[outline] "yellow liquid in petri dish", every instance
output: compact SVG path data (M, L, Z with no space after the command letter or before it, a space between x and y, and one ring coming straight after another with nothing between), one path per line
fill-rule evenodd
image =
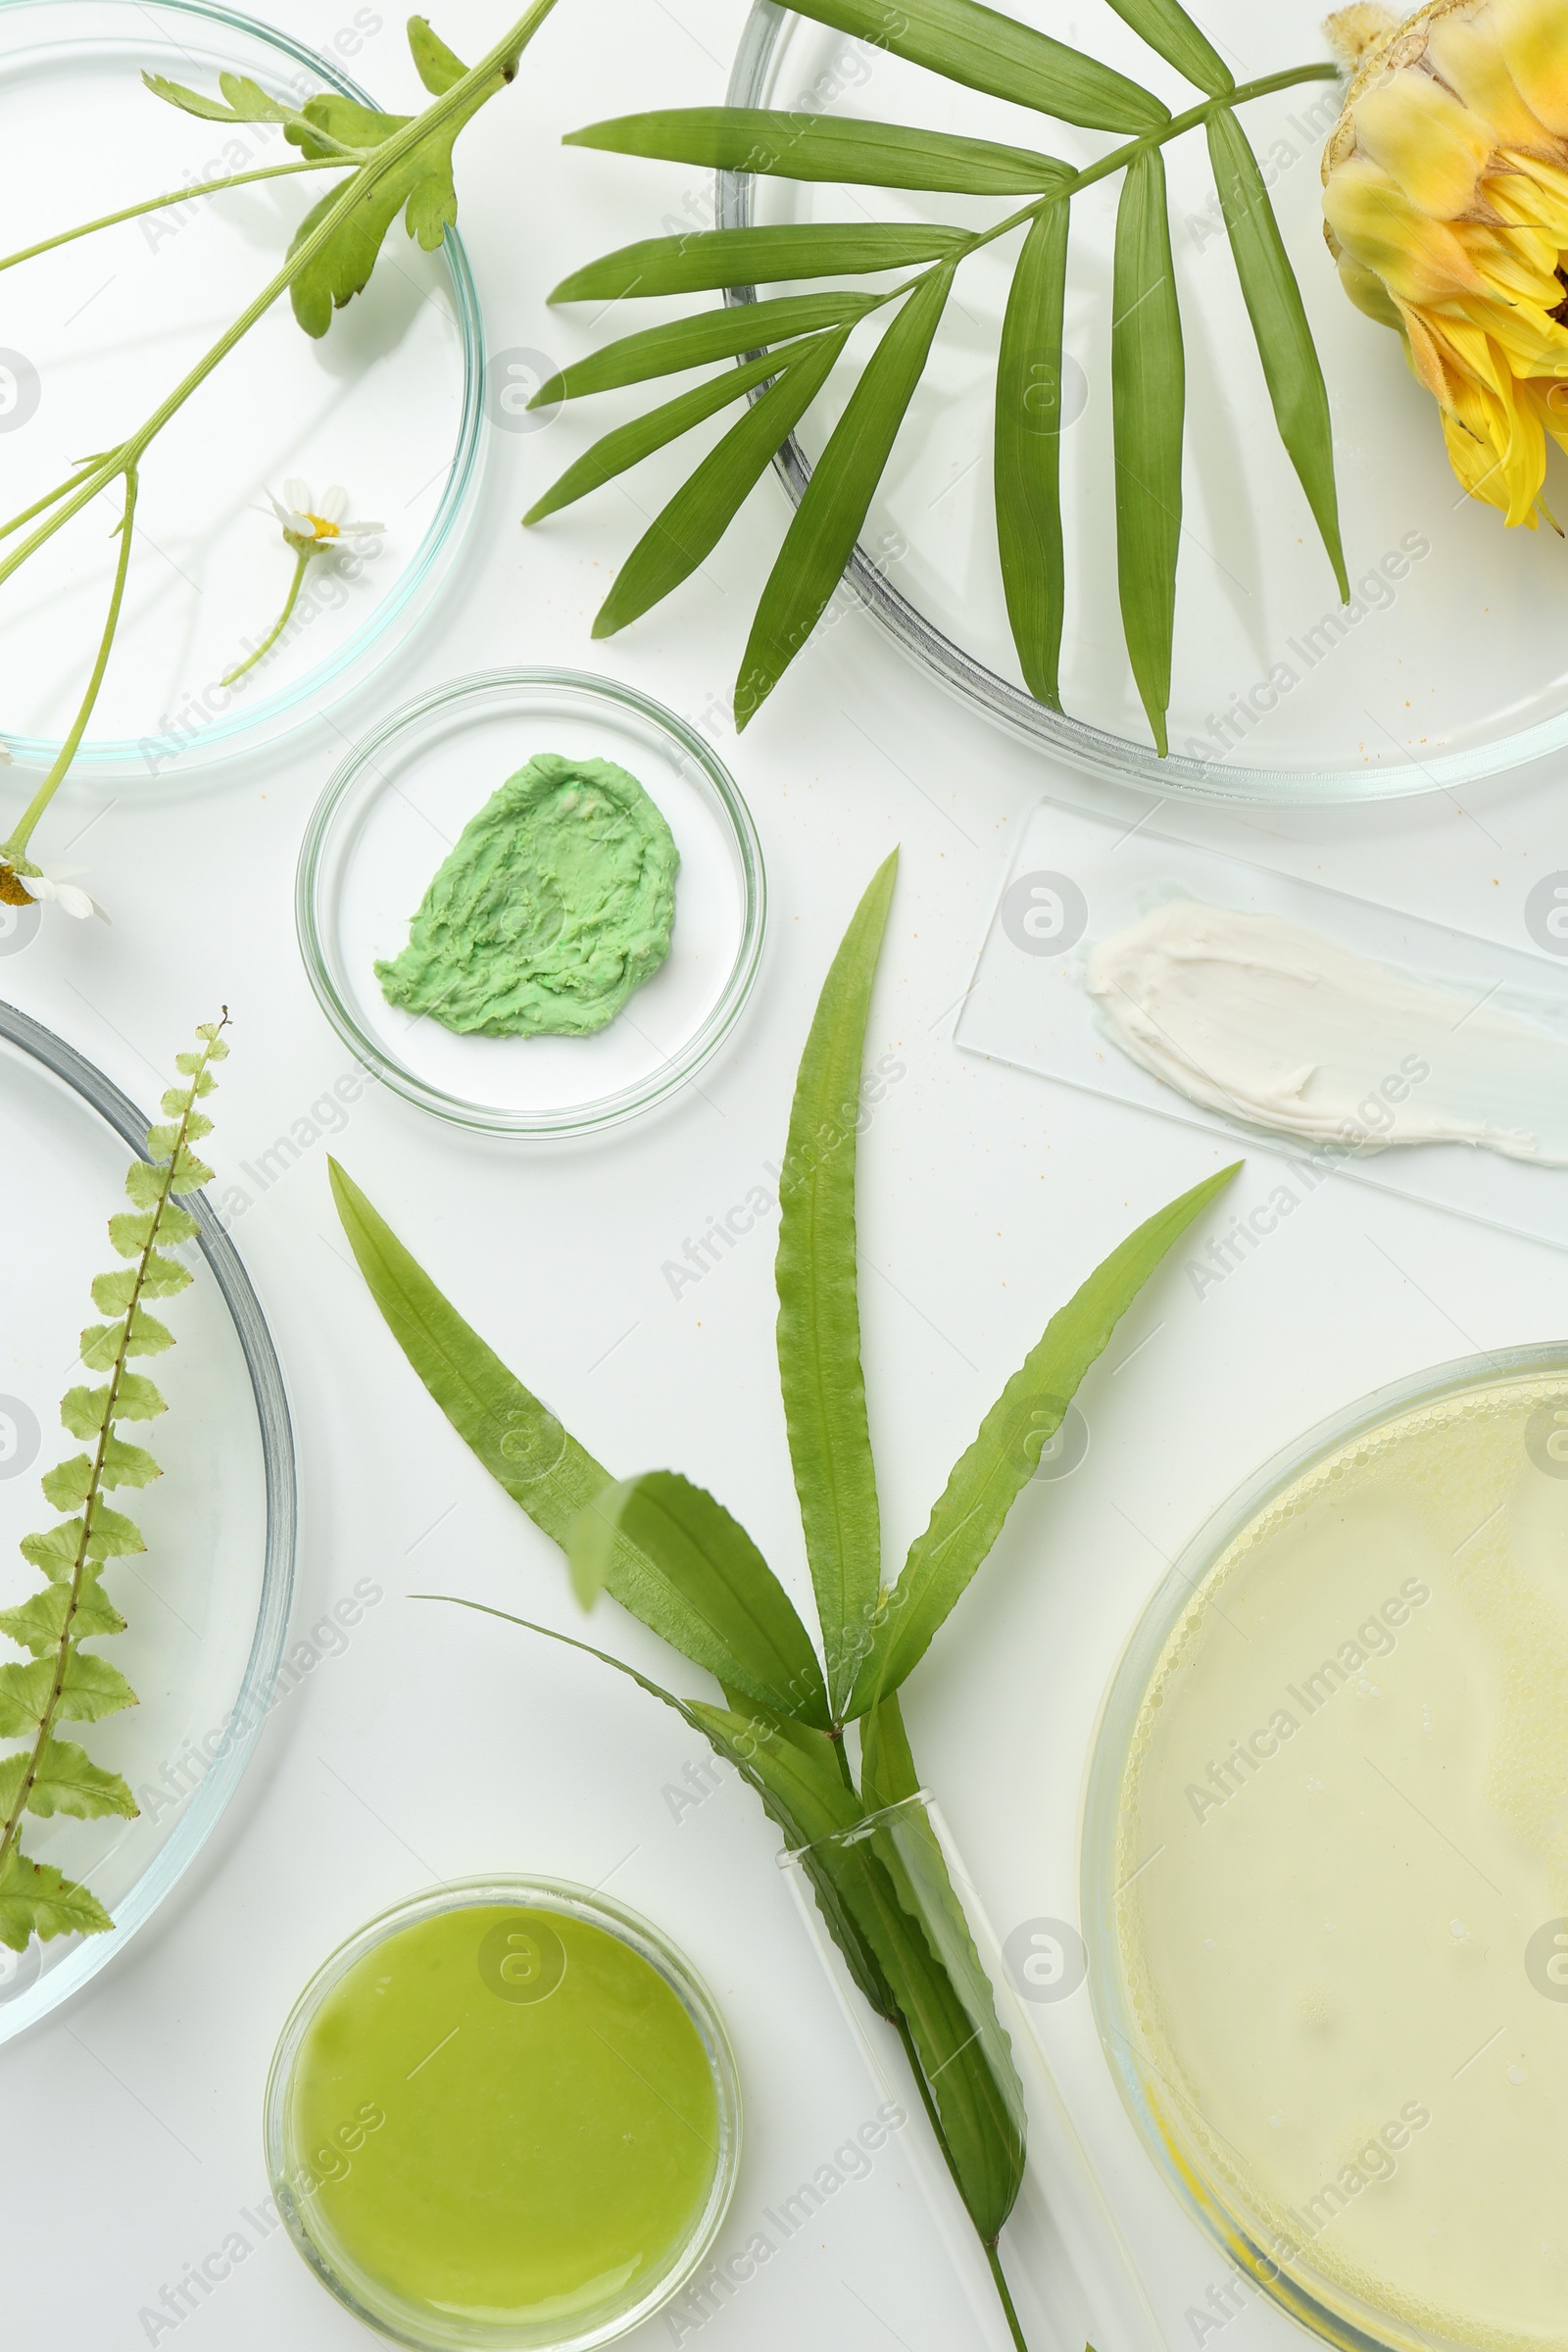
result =
M1114 1870L1117 1952L1144 2097L1178 2168L1242 2263L1320 2326L1343 2322L1392 2345L1487 2347L1487 2352L1568 2346L1568 1384L1532 1377L1499 1380L1400 1413L1316 1461L1234 1537L1193 1594L1148 1686L1123 1771Z

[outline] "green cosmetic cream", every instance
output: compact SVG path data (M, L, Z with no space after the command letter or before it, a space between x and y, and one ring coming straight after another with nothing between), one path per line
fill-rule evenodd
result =
M717 2223L733 2163L734 2123L723 2052L661 1967L621 1932L570 1910L490 1901L432 1907L373 1939L334 1977L332 1963L305 1998L277 2106L287 2218L313 2263L360 2313L413 2343L526 2345L605 2341L672 2292Z
M388 1003L461 1032L495 1037L590 1034L606 1026L668 956L679 856L665 819L637 779L611 761L538 754L506 782L470 821L428 887L401 955L374 967Z
M1120 2047L1138 2046L1139 2104L1250 2282L1261 2279L1335 2340L1532 2352L1568 2346L1568 1386L1556 1378L1482 1376L1473 1387L1399 1412L1319 1456L1232 1538L1187 1600L1148 1685L1125 1760L1112 1878L1124 2017ZM1198 2315L1199 2345L1236 2313L1223 2301Z

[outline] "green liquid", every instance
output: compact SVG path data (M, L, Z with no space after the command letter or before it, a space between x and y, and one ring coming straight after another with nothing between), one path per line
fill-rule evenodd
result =
M560 2325L564 2333L637 2304L678 2259L700 2225L719 2162L720 2118L710 2057L689 2013L662 1975L618 1936L567 1914L489 1903L445 1911L396 1932L356 1963L327 1996L300 2049L289 2095L290 2172L307 2228L333 2267L416 2315L522 2328Z

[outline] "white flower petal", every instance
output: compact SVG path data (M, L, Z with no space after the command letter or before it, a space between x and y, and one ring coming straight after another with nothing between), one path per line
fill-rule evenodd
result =
M322 519L339 523L348 511L349 501L347 491L340 485L333 484L325 490L316 511Z
M308 510L311 504L311 496L309 485L299 477L290 477L283 483L283 498L288 507L295 510Z
M73 884L66 883L55 887L54 895L63 911L78 919L86 919L96 911L93 902L89 895Z
M381 534L386 526L378 521L342 522L339 526L339 537L375 536Z
M55 885L48 877L42 874L17 875L27 895L39 903L52 903L58 895Z

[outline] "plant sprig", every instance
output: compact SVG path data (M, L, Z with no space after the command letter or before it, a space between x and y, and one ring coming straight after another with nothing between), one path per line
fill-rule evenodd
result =
M715 1497L667 1469L615 1482L456 1311L335 1160L330 1173L338 1213L375 1301L417 1375L487 1470L566 1555L579 1598L590 1604L602 1589L719 1685L725 1704L680 1696L598 1648L591 1653L674 1710L749 1782L808 1873L825 1922L863 1996L899 2033L934 2131L989 2261L1016 2344L1022 2345L997 2244L1020 2188L1025 2152L1023 2100L1007 2038L929 1824L906 1802L922 1790L901 1713L900 1690L981 1566L1085 1375L1170 1247L1236 1172L1229 1167L1182 1196L1124 1241L1058 1313L979 1427L891 1587L882 1579L880 1519L860 1360L855 1194L864 1038L897 862L890 858L869 886L828 975L800 1066L780 1185L778 1356L790 1450L821 1637L820 1649L750 1536ZM857 1727L858 1778L849 1748L848 1726Z
M885 326L816 465L762 592L734 690L737 725L751 721L814 631L853 552L930 352L958 267L975 254L1023 229L999 349L994 465L999 557L1016 653L1031 695L1058 711L1066 590L1059 475L1063 306L1071 199L1101 180L1123 173L1115 245L1111 374L1119 595L1128 659L1158 753L1165 756L1182 503L1184 341L1171 261L1162 147L1201 126L1279 432L1347 600L1327 392L1297 282L1239 109L1270 93L1339 74L1333 62L1310 62L1239 84L1178 0L1110 0L1118 16L1202 94L1176 116L1152 92L1095 60L972 0L794 0L798 11L934 73L1075 124L1125 135L1125 143L1081 170L1043 152L893 124L792 112L719 107L662 110L606 122L571 134L566 143L751 174L978 196L1029 193L1031 200L983 231L868 222L726 228L643 241L587 266L557 286L552 301L600 303L723 288L733 309L625 337L541 385L532 405L553 403L735 357L743 367L606 436L528 512L533 523L693 428L727 401L747 397L753 409L706 457L629 553L593 633L612 634L670 593L701 564L824 384L852 334L878 312ZM758 286L906 269L924 265L883 292L844 290L757 301Z
M65 1933L100 1934L113 1928L109 1913L87 1887L27 1855L20 1842L24 1816L135 1817L138 1809L123 1778L93 1763L79 1744L56 1736L63 1721L95 1721L138 1703L120 1669L84 1643L123 1632L125 1621L103 1589L105 1563L147 1548L135 1522L103 1499L112 1490L144 1487L162 1474L151 1451L121 1437L120 1423L151 1421L168 1408L153 1380L130 1369L130 1360L167 1351L173 1337L145 1303L175 1296L191 1284L192 1274L169 1250L196 1238L198 1223L179 1199L200 1189L214 1174L193 1149L213 1125L197 1105L216 1086L211 1064L226 1057L227 1010L219 1022L199 1027L200 1049L175 1056L183 1081L163 1096L164 1122L148 1130L146 1158L132 1160L124 1187L133 1206L110 1219L109 1237L124 1264L94 1280L92 1301L109 1320L82 1331L80 1360L89 1371L108 1375L102 1387L74 1386L62 1400L61 1423L88 1448L52 1469L41 1482L46 1500L70 1518L22 1542L23 1556L46 1579L43 1588L20 1605L0 1612L0 1631L31 1656L0 1667L0 1738L23 1740L0 1763L0 1943L15 1951Z
M466 67L419 16L408 21L413 62L432 102L416 117L383 114L335 93L318 93L297 107L272 99L250 77L223 73L215 98L155 74L142 75L153 96L206 121L278 126L301 160L169 192L64 231L0 260L0 270L42 257L60 246L167 205L262 178L331 169L349 173L301 220L279 270L143 422L125 438L89 459L29 506L0 524L0 540L27 533L0 564L1 586L92 502L122 484L121 550L98 653L65 741L32 799L0 849L0 876L36 872L25 856L36 825L72 767L98 699L122 612L139 468L150 447L195 392L285 292L299 323L313 338L325 335L334 315L367 287L387 233L401 213L411 238L434 251L458 216L452 152L461 130L487 102L515 78L521 55L557 0L532 0L532 5L472 68Z

